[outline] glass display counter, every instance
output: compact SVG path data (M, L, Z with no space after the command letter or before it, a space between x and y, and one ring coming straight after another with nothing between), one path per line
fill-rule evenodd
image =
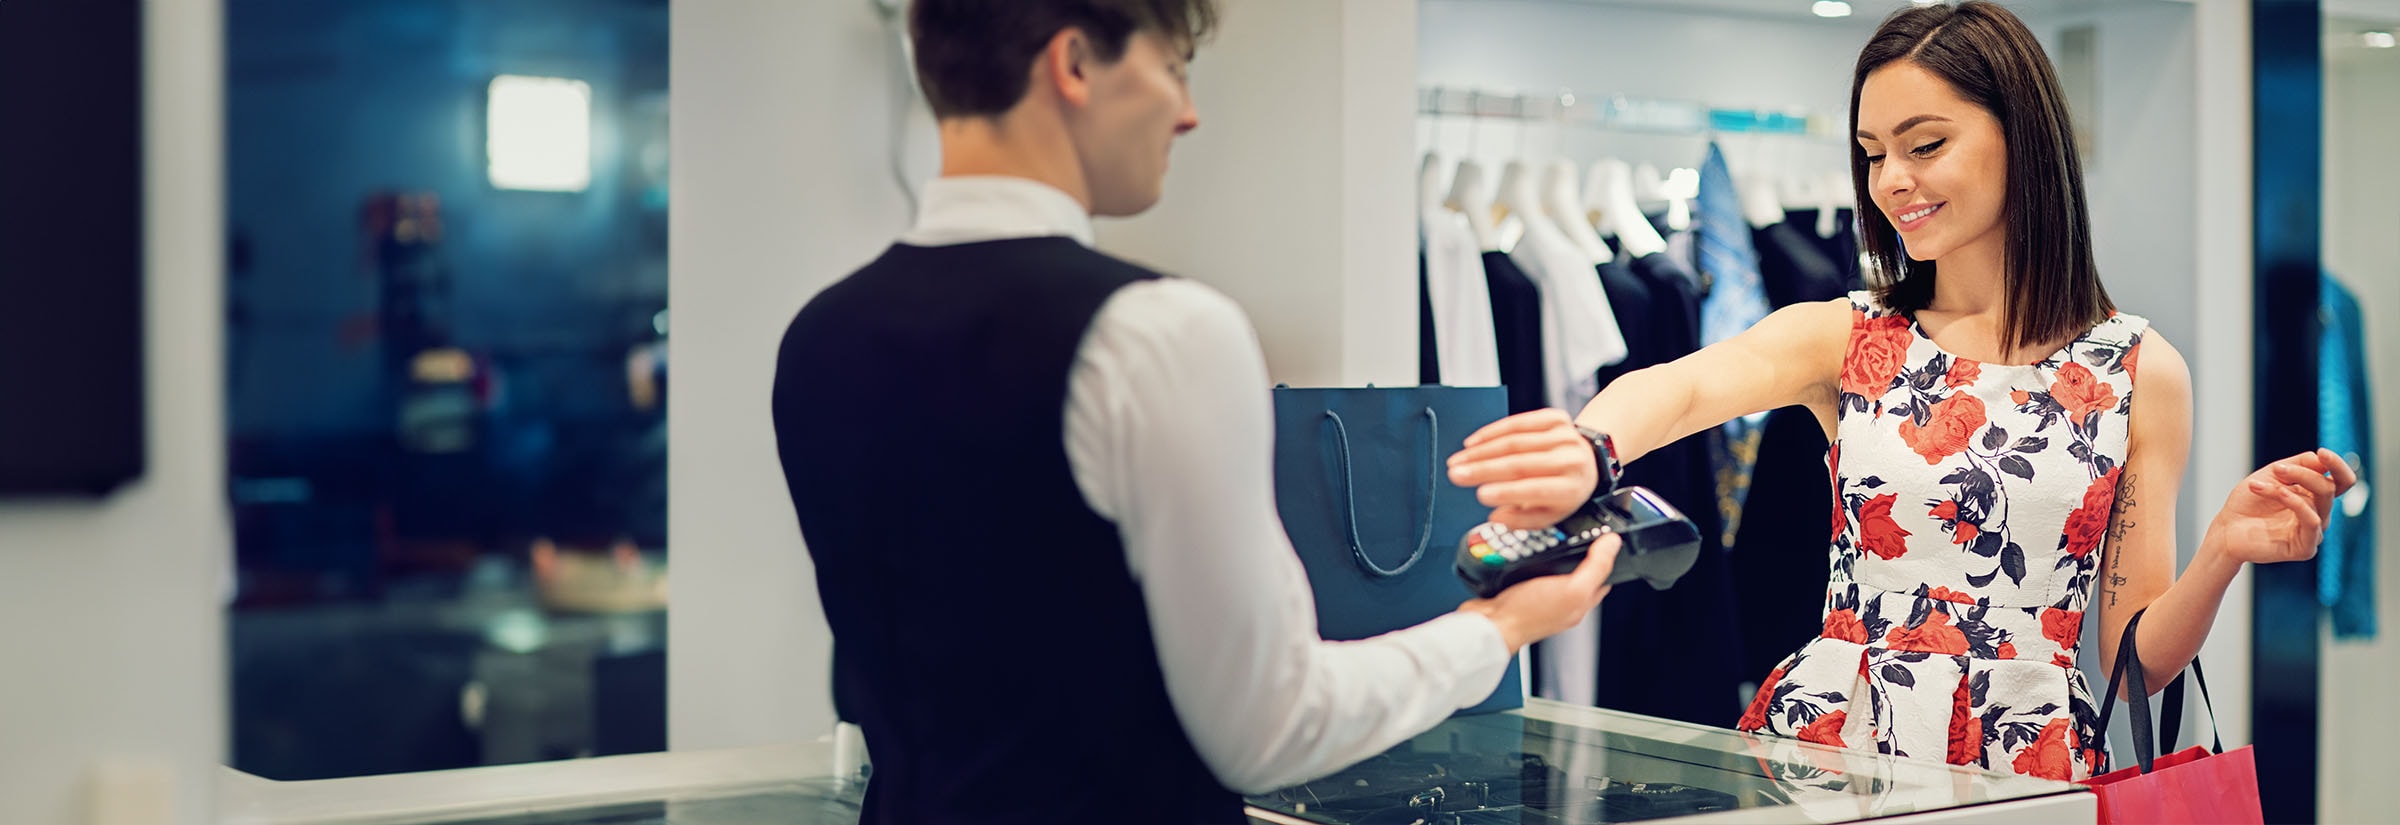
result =
M1846 750L1536 700L1519 711L1455 718L1408 742L1331 777L1249 798L1251 821L1284 825L1558 825L1630 822L2093 822L2095 798L2077 785ZM740 823L851 825L857 821L861 784L832 778L833 744L823 742L712 751L669 753L313 782L275 782L227 770L219 783L219 821L235 825L733 825Z
M1662 821L1839 823L1909 816L1926 821L2003 821L2092 822L2096 803L2078 785L1838 749L1535 699L1520 711L1454 718L1422 736L1334 776L1250 798L1254 818L1268 822L1334 825L1482 825L1559 825Z

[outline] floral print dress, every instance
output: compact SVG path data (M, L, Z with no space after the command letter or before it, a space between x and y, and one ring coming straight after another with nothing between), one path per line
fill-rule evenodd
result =
M1945 353L1910 317L1880 307L1868 292L1852 293L1853 326L1842 370L1838 436L1827 457L1837 499L1832 515L1831 573L1821 634L1768 674L1737 728L1835 745L2062 780L2082 780L2106 769L2093 693L2075 663L2127 447L2132 384L2146 321L2116 313L2041 361L2027 366L1983 363Z

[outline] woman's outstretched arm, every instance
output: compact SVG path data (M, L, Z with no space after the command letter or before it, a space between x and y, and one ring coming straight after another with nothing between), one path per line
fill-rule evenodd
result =
M1573 419L1557 409L1530 411L1495 422L1467 438L1465 448L1449 460L1452 482L1477 487L1480 501L1494 510L1493 521L1521 530L1548 526L1570 514L1593 496L1599 478L1591 446L1573 427L1577 423L1610 435L1621 461L1627 464L1662 446L1743 415L1798 404L1810 406L1823 422L1832 420L1854 311L1847 299L1793 305L1777 311L1742 334L1669 363L1632 372L1615 380Z

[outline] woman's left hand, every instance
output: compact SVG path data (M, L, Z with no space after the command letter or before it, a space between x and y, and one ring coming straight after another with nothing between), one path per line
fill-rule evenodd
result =
M2230 495L2208 531L2228 556L2235 560L2261 564L2308 560L2316 554L2334 500L2350 489L2357 480L2355 473L2339 456L2323 448L2275 462L2251 474Z

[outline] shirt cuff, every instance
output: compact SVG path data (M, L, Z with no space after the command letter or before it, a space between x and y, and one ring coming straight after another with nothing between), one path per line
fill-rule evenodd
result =
M1452 706L1463 709L1479 704L1500 684L1508 669L1516 664L1516 658L1508 653L1505 640L1495 623L1481 613L1451 612L1420 625L1420 631L1435 640L1436 652L1454 665L1456 679Z

